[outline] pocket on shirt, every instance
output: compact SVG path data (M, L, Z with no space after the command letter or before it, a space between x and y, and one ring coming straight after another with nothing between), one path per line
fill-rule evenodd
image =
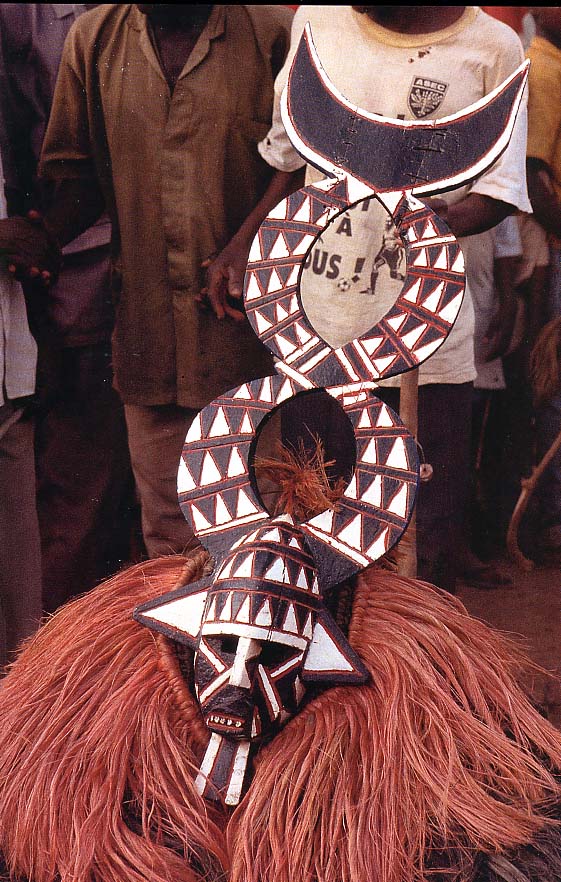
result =
M257 143L264 139L270 128L270 122L263 122L250 118L238 115L235 119L235 126L241 130L249 139Z

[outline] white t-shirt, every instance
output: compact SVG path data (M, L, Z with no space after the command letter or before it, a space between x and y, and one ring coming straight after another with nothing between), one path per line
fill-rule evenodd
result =
M451 115L478 101L504 81L525 59L520 39L512 29L475 7L467 7L457 23L432 34L404 35L383 28L349 6L300 6L294 17L290 53L275 85L275 105L272 128L258 148L264 160L281 171L294 171L305 163L289 142L280 114L280 99L294 54L306 22L310 22L313 40L326 75L346 98L363 109L393 118L414 119L436 119ZM326 230L314 251L327 251L324 276L339 270L337 277L328 279L319 273L324 257L311 253L309 261L313 280L302 279L302 303L313 325L314 312L322 318L317 328L320 335L336 346L353 337L362 312L362 333L384 313L383 304L399 292L399 278L393 278L391 267L387 261L380 266L374 297L369 273L380 247L384 225L377 210L362 210L360 205L334 221L339 229L345 216L348 220L347 231ZM477 262L493 262L493 249L485 246L485 237L471 236L466 247L470 257L466 262L467 287L462 308L447 341L420 367L419 383L460 383L475 380L474 347L474 315L471 294L485 273L478 272ZM457 202L470 191L502 200L528 213L531 209L526 189L525 158L527 117L524 98L509 146L493 167L473 183L443 196L449 203ZM315 182L323 176L308 166L306 183ZM340 330L346 327L352 333L341 340ZM392 378L383 385L398 385L400 378ZM357 234L359 219L364 228ZM362 272L356 271L362 259Z

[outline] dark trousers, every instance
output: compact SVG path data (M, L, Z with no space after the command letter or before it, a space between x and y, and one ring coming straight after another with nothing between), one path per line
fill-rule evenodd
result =
M13 407L8 404L1 408L0 419L0 676L4 665L13 659L19 643L35 631L39 624L41 616L41 575L40 546L36 507L33 443L33 423L28 412Z
M43 603L46 612L51 612L68 599L89 589L129 561L130 543L135 514L135 492L129 458L123 406L112 386L110 343L53 349L42 363L49 376L42 375L40 386L44 390L36 414L37 505L41 537L43 578Z
M419 485L416 509L418 577L452 593L456 591L458 556L464 540L469 489L472 400L473 383L457 384L427 384L419 387L418 410L418 440L424 460L433 467L432 480ZM376 389L376 394L395 410L399 412L399 389Z

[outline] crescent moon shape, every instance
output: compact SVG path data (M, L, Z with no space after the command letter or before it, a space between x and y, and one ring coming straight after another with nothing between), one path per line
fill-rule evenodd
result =
M482 99L453 115L429 122L396 120L363 110L349 102L333 85L323 69L313 42L309 22L305 28L294 58L287 85L282 96L282 118L288 134L295 148L309 162L324 172L340 177L342 172L373 188L377 192L408 190L416 194L443 192L457 187L482 174L497 160L509 142L528 76L529 62L524 62L508 79Z

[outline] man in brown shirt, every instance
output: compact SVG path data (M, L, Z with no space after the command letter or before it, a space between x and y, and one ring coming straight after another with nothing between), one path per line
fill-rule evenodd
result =
M176 475L182 444L189 424L198 409L240 382L273 373L272 359L228 294L240 294L236 281L263 214L295 186L292 175L273 171L258 155L257 144L265 135L271 123L274 79L288 48L292 10L281 6L195 6L179 4L129 5L113 4L94 9L77 20L66 42L42 156L41 177L52 188L51 209L44 218L44 228L60 247L107 208L113 224L113 250L116 323L113 339L114 382L124 401L132 462L141 501L145 542L150 556L184 550L191 534L179 510L176 494ZM205 292L204 265L212 276ZM45 269L36 252L30 263Z

